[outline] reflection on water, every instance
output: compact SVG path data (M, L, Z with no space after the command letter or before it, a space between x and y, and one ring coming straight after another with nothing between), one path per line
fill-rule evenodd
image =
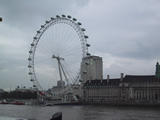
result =
M63 120L160 120L160 108L154 108L130 107L118 107L98 106L54 106L50 107L36 106L25 106L7 105L0 105L0 116L4 116L13 117L23 118L41 120L49 120L54 113L57 112L61 111L63 114Z

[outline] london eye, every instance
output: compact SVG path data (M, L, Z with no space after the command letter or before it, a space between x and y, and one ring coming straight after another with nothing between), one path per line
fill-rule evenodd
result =
M28 64L30 80L33 84L33 88L37 90L42 91L48 84L52 86L55 82L59 80L63 80L68 84L72 84L77 81L77 79L80 73L80 66L82 59L88 55L89 55L88 51L88 47L90 46L87 42L88 37L85 33L85 29L82 27L82 23L78 22L76 18L72 18L69 14L68 16L64 15L58 16L60 15L56 15L56 17L52 17L48 20L46 20L44 24L40 26L41 27L37 30L32 42L30 45L29 56L28 58L29 64Z

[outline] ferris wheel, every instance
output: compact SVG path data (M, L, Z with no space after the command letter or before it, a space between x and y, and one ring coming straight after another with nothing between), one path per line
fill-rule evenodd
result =
M88 36L84 34L85 30L85 29L81 27L83 25L79 22L77 22L77 19L70 16L62 15L63 16L56 15L56 17L51 17L50 20L45 21L45 24L41 25L40 29L38 30L37 31L30 46L28 61L29 61L29 66L28 64L30 80L33 84L33 87L38 90L43 90L42 84L49 82L50 85L54 81L56 81L63 78L68 78L67 82L72 81L72 82L76 80L77 77L78 79L80 69L80 65L83 58L89 55L88 51L88 47L90 47L90 46L87 42ZM62 70L61 72L66 73L66 74L58 76L58 70L59 68L59 75L60 73L60 69ZM58 62L58 67L57 65Z

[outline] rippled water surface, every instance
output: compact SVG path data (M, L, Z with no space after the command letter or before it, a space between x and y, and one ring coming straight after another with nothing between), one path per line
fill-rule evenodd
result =
M62 112L63 116L63 120L160 120L160 108L148 107L142 108L144 107L118 107L98 106L54 106L50 107L38 106L26 106L6 105L0 105L0 116L6 117L14 117L31 119L40 120L49 120L54 113L57 112Z

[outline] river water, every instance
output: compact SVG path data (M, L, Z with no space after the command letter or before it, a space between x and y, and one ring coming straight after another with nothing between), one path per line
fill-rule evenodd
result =
M76 106L72 105L64 106L44 106L26 106L6 105L0 105L0 116L3 117L13 117L29 119L36 120L49 120L54 113L57 112L62 112L63 116L63 120L160 120L160 108L148 107L121 107L101 106L86 106L88 105L82 106Z

